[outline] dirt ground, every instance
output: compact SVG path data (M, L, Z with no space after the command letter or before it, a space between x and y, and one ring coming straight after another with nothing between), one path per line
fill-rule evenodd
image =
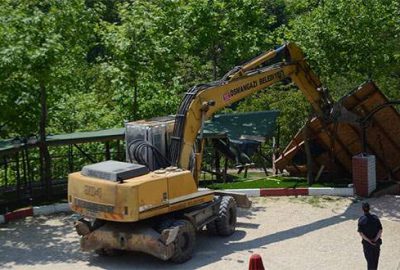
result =
M239 269L248 269L248 261L251 254L258 253L262 256L266 269L366 269L359 236L356 230L358 218L361 214L361 202L350 198L328 197L274 197L253 199L254 204L251 210L240 210L237 231L232 237L224 238L208 236L206 232L200 232L197 239L196 250L192 259L184 264L178 265L158 260L150 256L138 253L128 253L122 256L105 258L89 253L79 252L79 239L72 226L74 218L71 214L61 214L49 217L32 217L0 226L0 269L49 269L53 270L70 269ZM385 196L380 198L369 199L372 209L381 219L383 227L383 241L379 268L400 270L400 197Z

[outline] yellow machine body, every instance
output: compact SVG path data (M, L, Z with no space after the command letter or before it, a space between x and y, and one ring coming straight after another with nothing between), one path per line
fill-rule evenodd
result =
M72 210L85 216L98 219L122 222L132 222L164 214L186 208L206 202L212 201L214 194L210 191L198 191L191 171L176 169L174 171L160 170L130 179L125 180L121 183L85 176L78 172L69 175L68 188L68 199Z

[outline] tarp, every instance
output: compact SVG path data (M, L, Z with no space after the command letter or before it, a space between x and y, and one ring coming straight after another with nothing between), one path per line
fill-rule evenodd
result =
M276 120L279 115L279 111L263 111L259 112L253 112L215 115L212 120L205 122L204 133L204 138L218 139L223 138L228 138L230 143L226 144L219 140L214 141L214 146L224 155L228 158L236 160L236 164L242 164L251 163L251 159L249 158L257 152L261 143L275 135L276 127Z
M251 112L242 113L224 114L215 115L212 120L206 121L204 131L205 134L222 134L226 133L230 140L241 140L239 139L259 140L263 141L266 138L270 138L274 136L276 128L276 120L280 112L272 110L271 111Z

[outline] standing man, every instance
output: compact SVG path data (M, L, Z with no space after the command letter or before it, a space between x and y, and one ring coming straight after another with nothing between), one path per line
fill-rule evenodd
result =
M375 215L370 214L370 204L366 202L362 204L362 208L365 214L359 218L358 223L358 231L362 239L362 243L363 247L364 255L367 261L368 270L378 269L378 264L380 252L380 246L382 243L381 237L382 231L382 226L379 218Z

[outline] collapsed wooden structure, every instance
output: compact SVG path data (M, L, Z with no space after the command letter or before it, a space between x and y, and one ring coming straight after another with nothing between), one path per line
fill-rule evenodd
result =
M338 101L352 115L358 117L357 121L349 122L335 121L327 124L319 118L315 117L308 121L304 127L299 131L277 159L275 166L281 170L286 169L293 175L304 175L307 171L307 163L311 164L311 171L316 176L323 173L332 178L351 178L353 156L364 152L375 155L376 159L376 165L377 181L400 181L400 160L399 156L400 150L400 115L393 105L398 104L397 100L390 102L372 81L364 83ZM307 162L307 152L312 161Z

